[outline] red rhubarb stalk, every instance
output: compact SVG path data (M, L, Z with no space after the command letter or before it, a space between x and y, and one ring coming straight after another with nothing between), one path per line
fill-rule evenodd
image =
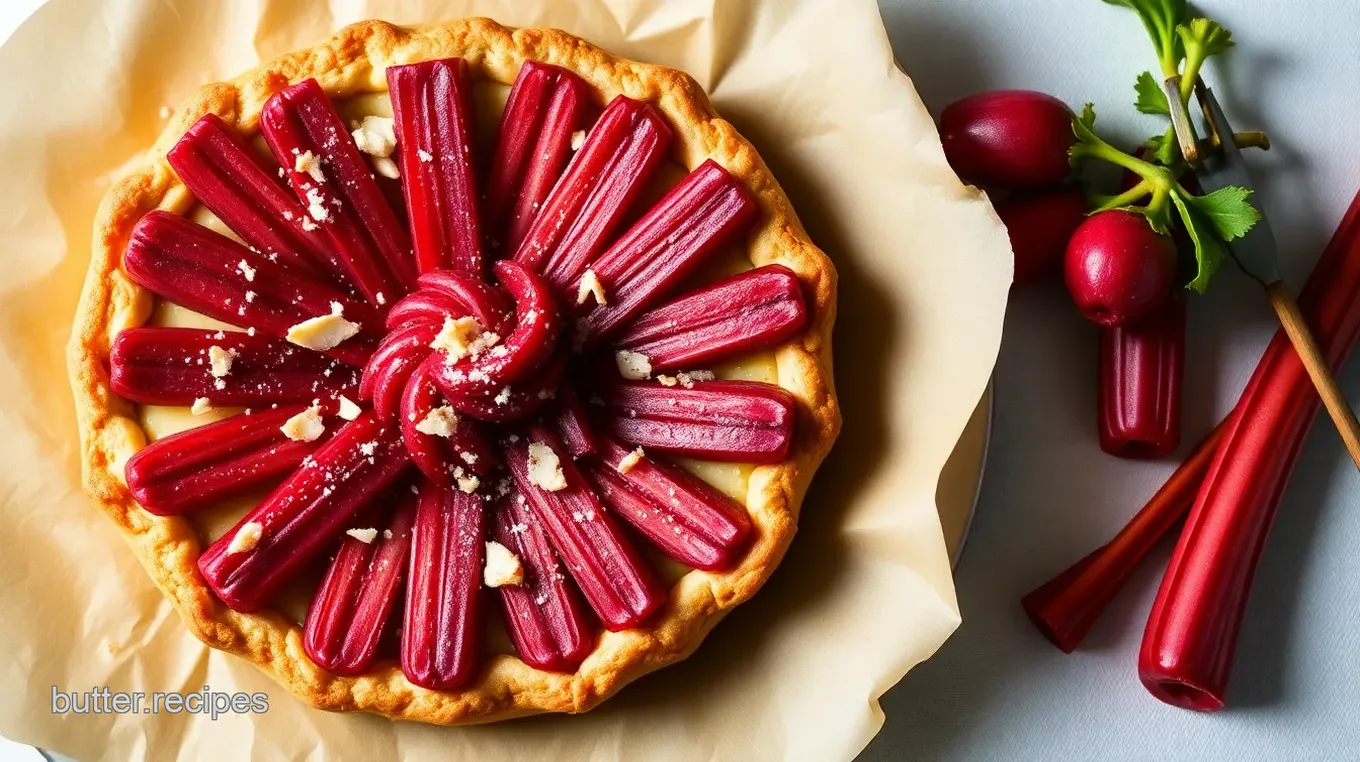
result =
M733 240L755 221L759 208L745 188L722 167L710 159L686 177L590 265L605 291L605 305L597 305L584 316L583 340L589 341L611 334L670 293L705 260ZM554 277L555 283L568 283L575 294L584 267L562 272L566 281Z
M312 78L280 90L267 101L260 115L261 130L312 221L328 233L353 282L368 301L379 308L394 302L415 286L416 269L410 239L379 188L370 169L321 86Z
M242 332L172 327L138 327L120 331L112 346L109 360L111 389L122 398L144 404L189 406L202 397L214 405L262 408L275 404L333 397L350 391L358 385L357 369L281 340ZM212 373L213 346L232 356L228 373L216 378Z
M365 673L372 664L385 631L406 572L417 501L404 487L398 487L384 498L395 505L374 506L380 509L368 512L367 520L358 521L347 532L314 597L304 626L303 643L307 655L315 664L337 675L353 676Z
M477 206L472 157L470 90L465 64L461 57L388 67L387 75L400 151L402 180L418 270L423 273L442 268L477 277L483 272L483 242Z
M1174 452L1180 444L1181 392L1185 346L1186 307L1184 299L1171 298L1150 317L1131 325L1101 328L1098 373L1099 402L1098 427L1100 446L1106 452L1123 458L1159 458Z
M779 265L769 265L739 274L687 294L639 315L613 342L616 347L645 355L654 370L702 367L773 347L802 330L807 318L803 295L797 278L791 270Z
M1026 596L1021 603L1031 620L1044 636L1064 652L1072 652L1158 540L1167 534L1188 512L1213 457L1215 448L1227 426L1226 422L1220 424L1188 457L1149 501L1113 539Z
M345 319L358 323L365 332L322 353L355 366L362 366L374 347L370 337L381 333L382 321L368 306L333 287L282 266L240 244L205 227L164 211L151 211L134 226L124 257L124 268L132 280L169 301L230 324L252 326L273 337L284 338L292 326L309 319L330 314L338 304Z
M1298 356L1282 330L1276 334L1238 404L1238 412L1224 434L1161 585L1148 622L1138 663L1142 682L1155 697L1174 705L1206 711L1222 708L1241 622L1254 572L1280 500L1320 401ZM1333 372L1338 370L1360 336L1360 301L1353 297L1360 289L1360 198L1358 194L1300 294L1300 305Z
M421 485L410 557L410 573L401 646L401 669L413 684L436 690L453 690L467 683L477 672L477 647L481 632L481 611L479 589L482 580L485 543L483 496L445 488L426 482Z
M514 256L515 260L546 278L563 294L575 294L582 273L601 251L665 156L673 134L659 114L650 105L619 95L607 107L543 205Z
M502 250L511 253L517 251L530 227L571 157L573 133L584 128L588 103L588 88L577 75L555 66L528 60L522 66L510 93L502 119L487 194L487 209L490 229L493 235L503 235Z
M158 516L184 514L251 491L282 479L325 443L338 424L335 418L322 436L312 441L295 441L284 435L281 428L288 419L306 409L307 405L293 405L272 410L243 414L167 436L138 451L127 463L125 473L128 486L138 503ZM333 415L333 405L324 405L323 417Z
M176 173L196 198L253 248L285 265L311 273L323 272L338 282L346 283L348 276L326 233L311 222L306 210L290 190L282 185L238 135L212 113L201 118L167 154L167 159Z
M706 459L750 463L774 463L786 459L792 440L796 419L796 400L789 392L775 385L748 381L708 381L669 387L653 382L621 383L614 388L608 401L610 406L609 427L616 437L634 445Z
M597 451L597 440L592 430L588 416L578 397L571 388L567 387L557 392L557 405L551 417L555 430L572 458L577 459L595 455Z
M438 324L431 321L413 321L403 326L392 330L383 340L365 366L359 391L360 399L374 402L374 410L380 419L393 420L399 412L402 397L409 378L431 352L430 345L439 331Z
M498 588L509 632L521 660L538 669L562 672L573 671L594 648L594 633L578 595L561 571L559 562L542 527L519 490L512 487L499 501L493 529L496 541L511 551L524 566L524 581L518 585L505 585Z
M281 585L328 548L366 506L406 471L410 463L396 426L383 426L369 412L344 426L292 475L226 533L203 552L197 565L212 592L232 609L248 613L265 605ZM336 426L339 422L327 421L326 426Z
M586 471L602 499L613 512L625 519L667 555L685 565L704 570L728 569L737 561L750 529L750 521L744 507L717 491L706 483L682 470L654 462L643 453L629 449L612 440L604 440L601 462L588 467Z
M478 422L454 415L441 415L444 401L423 368L417 368L406 384L398 417L404 441L416 465L428 478L441 486L454 488L475 484L471 477L487 474L493 466L494 450L484 437Z
M667 595L651 571L617 526L554 434L543 425L529 426L527 437L519 437L506 448L506 462L520 490L524 494L555 549L590 605L607 629L617 631L634 628L649 618L665 601ZM547 448L556 464L547 468L550 473L558 469L564 483L551 490L538 485L542 481L530 461L531 451L537 458L541 447Z

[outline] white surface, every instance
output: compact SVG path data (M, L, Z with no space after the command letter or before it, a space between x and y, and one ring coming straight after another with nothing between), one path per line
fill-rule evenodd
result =
M1200 715L1162 705L1145 692L1136 678L1136 650L1170 546L1163 547L1123 593L1076 654L1064 656L1033 631L1017 603L1023 594L1113 535L1170 473L1172 463L1138 464L1101 454L1095 438L1095 330L1079 318L1057 284L1013 297L997 374L997 415L981 501L956 577L964 624L940 652L885 697L886 726L863 760L1360 760L1360 553L1359 476L1323 416L1314 429L1284 500L1251 596L1226 712ZM1249 157L1281 247L1285 275L1298 288L1360 183L1360 64L1360 3L1344 0L1200 0L1199 7L1233 31L1239 45L1208 77L1238 129L1262 127L1271 133L1276 149ZM1102 133L1133 138L1151 129L1132 109L1134 76L1154 64L1149 43L1134 15L1096 0L879 0L898 56L933 112L971 91L1011 87L1046 90L1074 105L1095 101ZM1275 327L1260 293L1235 271L1220 277L1207 297L1192 302L1184 438L1191 445L1229 410ZM1360 400L1360 363L1352 363L1341 382L1351 400Z
M1360 603L1360 515L1354 510L1360 481L1328 427L1317 425L1281 509L1248 613L1228 712L1206 717L1164 706L1143 692L1134 674L1137 645L1166 550L1136 578L1077 654L1064 657L1033 632L1017 606L1020 596L1098 543L1104 542L1162 481L1172 465L1121 462L1099 453L1094 434L1094 329L1080 321L1057 285L1019 294L1013 300L998 372L997 424L979 512L957 577L965 624L938 655L885 697L888 724L863 759L1023 760L1344 760L1360 758L1360 629L1354 626ZM1299 285L1360 182L1357 44L1360 40L1360 2L1206 1L1200 5L1235 32L1240 48L1210 78L1237 124L1270 130L1277 149L1253 158L1291 283ZM1148 130L1132 111L1132 77L1151 64L1148 44L1133 17L1095 0L880 0L897 54L928 104L937 110L963 94L997 87L1029 87L1051 92L1073 104L1096 102L1103 132L1132 137ZM1192 306L1185 439L1195 440L1230 408L1273 329L1268 308L1244 279L1231 273ZM42 0L4 0L0 2L1 40ZM29 759L32 754L0 740L0 760ZM1341 378L1352 399L1360 399L1360 367Z

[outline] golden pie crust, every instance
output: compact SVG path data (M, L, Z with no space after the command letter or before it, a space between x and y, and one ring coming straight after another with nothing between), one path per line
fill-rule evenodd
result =
M791 541L805 490L840 429L840 415L832 382L831 335L835 312L836 274L827 256L810 242L784 193L750 143L716 114L700 85L681 71L624 60L559 30L509 29L486 19L468 19L434 26L404 28L373 20L349 26L321 45L282 56L233 80L204 86L181 108L139 166L109 190L95 220L92 256L68 351L68 366L79 419L85 488L117 526L163 594L174 604L192 633L208 645L248 659L309 704L329 710L357 710L439 724L484 723L544 712L584 712L638 677L687 657L726 613L753 595L773 572ZM509 85L524 60L544 61L574 71L595 88L602 103L621 93L651 103L664 114L675 133L674 157L691 169L710 157L746 184L764 213L746 242L753 265L780 263L798 273L809 299L810 324L804 335L775 350L778 383L801 400L800 421L790 460L752 471L745 502L752 519L752 543L740 565L723 573L690 571L674 584L661 614L647 628L601 634L597 647L572 675L539 671L508 654L492 655L478 680L460 691L434 691L409 684L396 664L381 663L368 674L351 678L332 675L311 663L303 651L300 625L274 610L245 614L232 611L213 597L196 568L202 542L187 518L156 516L138 506L121 479L124 462L147 442L134 405L110 393L107 367L111 342L121 329L144 324L152 311L153 295L130 281L119 266L132 227L153 208L185 215L196 203L166 162L166 151L205 113L214 113L245 135L257 133L260 110L271 94L298 81L314 76L333 99L386 91L386 66L444 57L463 57L474 75Z

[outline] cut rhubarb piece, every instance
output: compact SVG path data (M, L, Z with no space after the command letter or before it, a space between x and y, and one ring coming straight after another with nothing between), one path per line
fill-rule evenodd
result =
M752 463L774 463L786 459L793 436L797 414L796 400L791 393L775 385L748 381L709 381L690 384L690 388L668 387L646 382L622 382L614 388L609 400L611 413L608 425L616 437L644 448L668 451L703 459Z
M502 423L521 421L536 413L555 398L563 381L566 363L565 353L560 352L524 381L513 386L507 385L492 393L479 397L474 396L462 397L451 403L459 412L483 421ZM425 365L429 367L440 361L436 356L427 359Z
M261 130L312 221L327 232L352 281L369 302L379 308L394 302L414 287L416 274L410 239L376 183L370 169L321 86L312 78L283 89L269 98L260 115Z
M422 274L418 279L419 290L406 297L393 307L387 318L387 329L394 330L412 320L429 320L441 325L446 317L457 318L471 315L487 330L502 331L513 316L514 305L501 290L479 279L448 271L436 271Z
M594 646L593 630L577 593L559 570L559 562L545 533L520 492L512 486L498 503L492 528L496 541L511 551L524 567L524 580L521 584L501 586L497 590L501 600L509 633L519 655L524 662L538 669L561 672L573 671L589 654Z
M593 610L609 630L617 631L637 627L650 617L665 601L666 595L653 574L608 514L555 435L544 425L529 426L527 435L507 444L506 462L519 488L528 501L554 547ZM551 491L538 485L544 481L537 471L545 466L541 461L530 464L531 445L546 447L554 455L565 487Z
M773 347L799 332L806 325L807 315L802 290L795 274L781 265L769 265L736 275L690 293L640 315L613 341L616 347L647 356L654 370L700 367Z
M577 75L555 66L534 61L525 61L512 88L503 114L488 187L486 208L492 235L504 235L501 250L512 254L517 251L530 227L571 157L573 133L584 128L589 99L587 86Z
M375 412L381 420L393 420L398 413L402 394L410 376L431 353L430 345L439 331L438 326L431 321L412 321L403 327L395 329L386 336L365 366L359 391L360 398L374 402Z
M481 275L483 266L483 242L478 213L472 159L470 91L465 62L459 57L388 67L387 76L400 152L402 181L411 229L417 267L421 273L444 268L476 277Z
M685 565L704 570L717 570L731 568L739 558L750 529L750 519L744 508L696 477L680 470L657 463L636 450L629 450L613 440L604 439L600 463L587 467L586 471L602 499L614 513L624 518L667 555Z
M453 690L467 683L477 672L477 647L482 628L479 590L482 578L485 543L483 496L442 488L425 481L421 486L410 557L410 569L401 647L401 668L411 683L434 690Z
M597 443L586 412L575 392L569 387L558 392L556 409L553 413L551 419L557 433L571 457L577 459L595 455L597 451Z
M661 117L650 105L619 95L607 107L547 199L515 253L514 259L532 270L543 274L561 294L574 294L581 274L600 252L665 156L673 134Z
M356 388L359 374L353 367L277 339L240 332L171 327L140 327L121 330L110 349L110 389L125 399L144 404L189 406L202 397L216 406L266 407L270 405L333 397ZM213 376L211 359L213 346L233 357L227 375Z
M1098 373L1099 404L1098 409L1098 431L1101 448L1106 452L1123 458L1161 458L1175 451L1180 442L1181 394L1185 347L1186 311L1185 299L1171 298L1148 318L1131 325L1101 328Z
M584 318L584 341L589 341L609 335L669 294L704 261L747 229L756 219L758 207L748 191L720 165L709 159L692 172L639 220L590 266L608 294L608 304L594 307Z
M316 593L308 612L303 635L304 650L314 663L335 675L350 676L364 674L373 662L405 577L417 504L416 497L402 486L388 492L384 499L395 504L395 511L387 505L376 505L347 532Z
M281 430L284 422L307 409L306 405L292 405L272 410L238 415L213 423L173 434L148 445L136 453L127 463L125 472L127 484L137 502L156 515L184 514L251 491L281 480L325 443L341 422L330 418L325 434L312 441L291 440ZM333 405L323 405L323 415L331 415Z
M368 331L322 353L360 368L374 348L372 337L381 331L382 320L362 302L337 289L294 270L288 269L220 234L165 211L151 211L134 226L124 257L124 268L132 280L169 301L227 323L252 326L269 335L283 339L293 326L309 319L332 314L337 304L345 317ZM255 275L247 281L245 268Z
M331 439L224 536L211 544L199 558L199 569L213 593L229 607L242 612L254 611L265 605L280 586L329 547L367 505L409 469L410 462L396 426L384 426L368 412L340 428Z
M434 381L456 407L492 398L508 387L529 381L529 376L542 368L552 356L557 344L559 322L556 303L546 283L523 266L513 261L500 261L494 267L497 277L514 299L517 323L512 333L487 350L466 356L452 363L448 362L449 356L440 354L431 356L425 363Z
M459 417L452 408L443 404L443 399L423 368L418 368L407 381L401 401L399 421L406 446L418 468L432 481L441 486L472 492L478 483L477 476L485 475L494 464L495 454L476 421Z
M347 273L326 233L311 222L306 210L289 190L279 182L238 135L213 113L199 119L167 154L167 159L175 172L197 199L253 248L285 265L311 273L323 273L340 283L347 283Z

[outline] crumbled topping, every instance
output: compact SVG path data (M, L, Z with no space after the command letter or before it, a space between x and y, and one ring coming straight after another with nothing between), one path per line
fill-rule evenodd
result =
M294 170L308 174L315 182L320 183L324 182L326 178L322 169L320 159L310 151L306 151L299 154L295 157Z
M622 458L616 467L617 471L622 474L626 474L632 471L642 460L646 456L642 447L638 447Z
M570 146L573 151L577 151L584 145L586 137L586 132L583 130L577 130L572 133Z
M190 410L192 414L196 416L205 414L213 410L213 406L207 397L199 397L194 400Z
M396 162L390 158L384 157L372 157L370 162L375 172L380 176L394 180L401 179L400 169Z
M669 387L673 387L677 385L678 381L677 377L662 374L657 376L656 380L664 386Z
M446 354L445 362L452 363L468 356L475 357L499 343L500 337L493 332L486 332L475 318L468 316L455 319L447 316L441 330L430 344L431 348Z
M359 406L344 395L340 395L338 399L339 404L338 415L343 419L349 421L355 420L362 414L362 410Z
M499 406L503 406L509 402L511 395L511 390L508 385L500 390L500 391L494 398L494 402Z
M239 261L237 267L247 282L253 282L257 271L244 260Z
M478 477L472 475L456 476L457 487L463 492L470 494L475 492L480 486L480 481Z
M603 285L592 269L586 269L582 277L578 288L577 305L583 305L593 296L596 304L603 306L608 303Z
M429 152L423 149L419 149L417 152L418 157L421 162L428 163L433 161L433 155Z
M307 190L306 196L308 203L308 212L311 218L318 222L322 222L327 221L330 217L330 211L326 208L324 196L315 187Z
M213 344L209 349L210 372L212 377L220 379L230 374L232 365L237 353L234 349L228 350Z
M518 585L523 583L524 577L523 565L517 556L506 547L495 541L486 542L486 555L483 580L487 587L494 588L509 585Z
M454 408L448 405L442 405L429 411L422 420L417 423L416 430L424 434L448 438L454 434L458 425L458 417Z
M346 531L347 535L356 539L365 544L370 544L377 538L378 530L374 528L352 528Z
M325 428L321 415L320 406L313 406L289 418L279 429L290 439L296 441L314 441L324 434Z
M650 377L652 369L650 360L647 356L640 353L625 350L621 350L615 353L615 360L620 373L625 379L634 380L644 380Z
M337 302L332 302L332 314L307 319L290 327L286 335L288 341L303 347L319 351L329 350L357 334L361 325L347 320L341 316L342 308Z
M354 129L352 136L358 150L373 157L386 158L391 156L396 146L397 141L394 130L394 119L390 118L370 115L365 116L358 128Z
M568 486L559 458L551 447L541 442L531 442L528 447L528 475L531 483L547 491L560 491Z
M262 524L255 522L248 522L239 528L230 543L226 551L228 555L252 551L258 544L262 536Z
M703 382L715 380L716 376L712 371L702 370L697 371L681 372L677 374L677 380L685 389L692 389L695 382Z

